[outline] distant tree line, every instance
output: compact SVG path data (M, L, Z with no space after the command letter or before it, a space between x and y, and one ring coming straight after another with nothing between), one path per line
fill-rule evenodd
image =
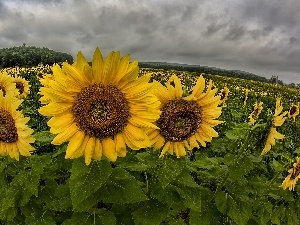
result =
M185 71L202 73L215 75L213 74L224 76L234 77L251 80L255 80L263 82L271 82L270 79L251 73L245 71L235 70L227 70L219 68L196 65L192 65L171 63L149 62L139 62L139 67L142 68L152 68L170 70Z
M51 65L57 63L68 61L69 63L73 63L73 58L70 54L54 51L44 47L43 48L31 46L27 46L24 43L23 46L16 47L16 46L8 48L4 48L0 49L0 68L20 66L21 67L25 67L36 66L41 63L45 65L47 64Z

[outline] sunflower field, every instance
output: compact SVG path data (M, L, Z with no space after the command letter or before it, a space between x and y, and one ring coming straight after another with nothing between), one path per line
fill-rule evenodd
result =
M76 63L28 68L0 68L0 224L11 225L19 224L40 225L106 224L141 225L169 224L174 225L205 225L230 224L245 225L300 224L299 188L300 166L300 125L299 115L300 92L296 89L260 82L222 76L161 69L139 69L137 61L130 61L130 55L120 56L120 52L111 52L104 58L97 47L90 64L79 51Z

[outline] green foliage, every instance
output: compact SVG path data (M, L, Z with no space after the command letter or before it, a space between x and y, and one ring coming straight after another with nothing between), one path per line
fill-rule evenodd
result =
M299 93L293 90L271 86L267 84L208 75L204 77L214 79L216 86L221 90L225 85L229 88L230 94L219 119L225 122L215 127L219 135L204 147L187 152L187 156L178 159L173 155L167 154L159 159L159 153L150 148L134 151L127 149L127 156L112 163L105 160L91 162L89 166L85 165L83 158L69 160L65 159L67 143L57 146L50 144L55 135L50 132L46 122L50 119L37 113L40 106L38 91L41 85L37 77L37 73L51 73L46 69L42 71L32 69L21 71L19 75L30 81L31 93L23 102L19 109L30 118L29 125L34 131L36 149L31 157L20 157L20 162L6 157L0 158L0 224L51 224L71 225L76 224L118 224L129 225L133 224L204 225L220 225L227 224L238 225L299 224L299 185L292 191L284 190L280 187L300 152L300 140L299 117L295 122L290 118L277 130L286 136L283 140L276 140L275 146L264 156L260 156L268 133L275 107L275 98L280 95L284 104L284 109L288 110L291 102L300 101ZM264 109L254 125L248 125L248 116L253 110L253 104L262 100ZM180 75L187 94L199 74L175 72ZM244 87L258 92L250 91L246 105L244 105ZM168 79L162 73L160 82L164 82ZM267 91L269 95L256 94Z
M70 54L54 51L44 47L42 48L31 46L23 46L25 45L17 47L5 48L0 49L0 68L13 67L17 66L21 67L36 66L40 63L52 65L56 63L68 61L69 63L73 63L73 58Z

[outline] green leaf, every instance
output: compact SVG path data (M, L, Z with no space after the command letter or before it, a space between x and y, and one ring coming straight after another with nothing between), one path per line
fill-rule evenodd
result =
M226 137L230 139L231 140L238 140L244 138L242 137L246 137L246 135L249 130L249 126L246 122L246 124L239 124L235 126L237 127L233 127L235 128L226 132Z
M26 217L25 222L26 224L35 225L56 225L56 223L53 219L52 217L48 216L44 216L40 218L30 217Z
M177 190L179 189L176 186L172 185L171 184L164 188L161 187L160 183L155 183L150 186L150 196L165 204L169 205L170 207L174 207L174 205L182 205L183 207L183 200Z
M173 181L176 180L179 175L182 171L185 165L185 162L183 158L178 159L162 158L160 163L161 167L157 170L157 175L158 179L161 184L163 188L165 187Z
M227 211L228 213L230 207L228 203L228 194L222 191L218 192L217 192L215 196L215 202L218 209L221 213L226 214L227 214Z
M135 222L135 225L159 225L165 219L168 214L169 210L169 206L154 200L150 200L140 205L139 209L132 213L133 214L133 218Z
M180 188L178 186L177 190L180 195L183 199L185 208L189 208L195 211L201 212L202 208L202 205L206 203L205 200L206 197L210 195L209 190L200 186L197 188L193 188L184 186Z
M113 212L116 217L118 225L134 225L134 221L132 217L132 211L130 205L126 205L122 204L123 205L113 204L110 210Z
M125 170L120 168L113 168L111 175L106 183L101 187L97 193L98 199L99 199L106 203L115 203L119 204L140 202L148 199L141 188L139 183L136 179Z
M220 162L220 158L214 157L210 158L206 155L208 154L200 153L195 153L196 160L190 164L193 166L196 166L198 168L211 169L215 167L219 167Z
M71 171L70 184L71 197L72 203L74 208L84 200L90 196L94 193L106 182L110 175L112 171L110 163L106 161L102 160L98 162L94 161L88 166L86 166L83 159L79 157L79 159L74 160Z
M113 213L105 209L96 209L93 214L76 212L76 213L73 214L71 219L66 220L62 225L89 225L93 224L98 225L116 225L116 219Z
M249 219L252 209L251 211L251 206L247 202L239 201L241 200L237 201L231 194L221 191L216 194L215 198L215 202L217 207L220 212L226 215L226 214L230 217L238 224L246 224Z
M190 214L189 224L194 225L207 225L214 224L213 221L216 221L216 218L213 218L212 212L210 211L199 212L197 211L192 210L191 209ZM208 207L207 209L209 209Z
M50 131L43 131L36 133L33 135L36 140L35 141L36 144L40 146L42 146L50 144L56 135L51 133Z

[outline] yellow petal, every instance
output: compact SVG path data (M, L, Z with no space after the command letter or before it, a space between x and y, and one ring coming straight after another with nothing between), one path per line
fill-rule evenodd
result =
M102 144L103 150L102 148L103 153L110 161L115 162L117 158L116 146L114 141L110 138L106 138L102 140Z
M164 154L169 151L169 148L171 143L168 141L167 141L163 148L161 153L159 157L159 158L163 157Z
M101 160L102 154L102 145L100 140L96 138L95 143L95 149L93 155L93 159L98 160L98 161Z
M61 115L53 117L47 122L48 126L50 126L50 132L54 134L56 134L62 132L73 123L74 119L74 116L70 113L66 113Z
M98 83L102 82L103 78L102 77L104 63L102 55L98 47L97 47L94 53L92 61L92 69L94 78L96 83Z
M110 52L106 59L104 63L103 72L103 79L102 81L104 85L107 85L112 82L115 78L117 69L118 69L120 61L120 53L119 51L117 52Z
M126 145L122 134L118 133L120 134L115 135L114 140L115 142L117 155L121 157L125 157L126 155Z
M80 131L76 132L72 138L71 138L69 143L67 147L65 158L67 159L68 158L72 158L73 154L79 149L83 141L85 136L84 132Z
M85 148L85 164L88 165L91 163L91 159L95 148L95 137L90 137Z
M71 102L65 103L60 103L52 102L47 105L42 107L38 110L39 112L40 113L45 116L52 116L59 115L70 110L71 109L73 104Z
M124 56L120 59L120 64L114 81L114 84L118 84L119 81L123 78L127 71L129 65L130 55L128 54Z
M53 140L51 143L55 145L59 145L67 141L79 130L75 123L72 123L72 125L66 128L63 132L58 134Z

